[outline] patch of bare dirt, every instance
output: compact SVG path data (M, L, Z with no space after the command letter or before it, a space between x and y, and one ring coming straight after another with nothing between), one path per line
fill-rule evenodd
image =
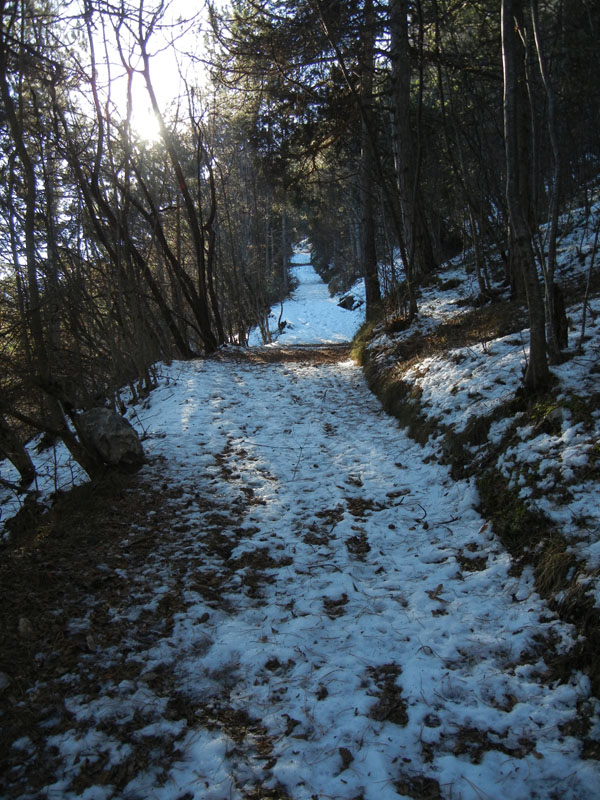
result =
M369 512L381 510L386 507L370 498L354 497L345 497L349 512L356 518L361 519L365 519Z
M527 317L522 305L514 301L509 302L501 301L462 312L436 327L435 331L425 334L418 331L396 342L391 353L398 364L402 364L402 371L406 370L424 358L448 351L455 348L485 343L493 339L521 331L527 324Z
M338 598L324 598L323 603L324 611L330 619L334 619L345 614L345 607L347 604L349 599L346 593L344 593Z
M346 540L345 544L350 554L361 560L365 560L367 555L371 549L366 532L363 530L352 527L358 532Z
M377 667L371 667L367 669L369 681L373 683L375 688L370 691L377 699L376 703L370 709L369 716L379 722L388 721L404 727L408 722L407 704L402 695L402 688L398 685L397 680L402 670L398 664L388 664Z
M414 776L412 777L405 777L396 782L395 786L400 795L411 798L414 800L443 800L439 783L435 779L426 777Z
M130 589L119 572L126 564L126 557L119 545L129 534L131 526L153 514L157 524L150 533L128 540L136 558L143 560L151 553L161 533L161 524L168 524L166 498L179 495L180 489L165 484L154 491L142 491L137 476L112 476L94 486L84 485L59 498L53 508L35 519L28 516L14 523L12 541L0 550L0 670L10 682L0 696L0 793L6 780L4 797L18 797L24 780L36 790L53 781L54 765L51 754L44 753L43 745L45 737L71 729L75 721L64 706L58 682L63 675L79 673L93 692L93 678L86 679L84 663L100 646L107 647L121 640L120 625L107 625L106 612L108 605L125 603ZM11 744L22 739L29 740L40 756L31 763L19 763ZM80 617L89 609L91 633L76 633L68 626L71 620ZM128 776L112 774L106 765L96 763L92 771L106 770L106 779L117 783Z
M251 363L299 362L316 364L335 363L350 359L351 343L304 346L306 345L295 345L245 348L239 347L225 347L209 357L214 360L225 361L241 361Z
M136 731L156 721L156 708L115 725L107 719L107 735L129 743L131 753L115 766L102 751L76 763L68 790L81 794L92 785L108 786L116 798L134 776L152 768L159 783L174 760L181 757L180 744L190 724L221 728L236 742L244 740L259 759L269 762L271 747L260 725L230 708L226 691L215 705L191 709L188 698L180 698L171 670L158 668L146 673L135 646L170 636L176 615L186 608L185 591L198 591L210 607L226 610L233 577L242 577L242 593L259 598L263 584L274 579L271 571L287 562L272 558L266 550L251 548L234 560L231 553L242 539L251 540L258 528L240 527L241 515L198 493L190 498L178 484L154 483L142 476L112 476L95 485L85 484L58 498L52 509L37 515L26 513L14 523L12 539L0 549L0 784L0 796L9 800L36 794L55 781L64 765L58 750L48 746L48 739L73 731L84 737L87 723L77 718L63 700L67 683L70 693L93 698L101 685L143 680L159 696L169 698L168 718L182 720L181 735L140 737ZM194 536L194 520L175 523L174 509L186 510L190 505L202 512L202 537L194 564L183 554L168 561L174 576L181 576L151 609L144 609L132 623L126 616L133 592L144 591L127 578L153 561L169 536ZM264 790L259 787L246 797L288 798L283 788ZM197 622L202 625L210 619L208 612ZM74 621L86 621L79 629Z

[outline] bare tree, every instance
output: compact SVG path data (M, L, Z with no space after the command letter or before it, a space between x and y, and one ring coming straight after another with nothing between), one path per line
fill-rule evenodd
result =
M523 277L529 314L530 330L530 351L524 381L525 389L530 392L536 392L548 387L551 378L548 366L546 347L544 305L535 260L528 218L528 182L530 173L529 166L524 159L526 134L523 130L524 113L520 82L524 80L524 68L523 45L519 32L522 20L522 0L502 0L501 10L503 71L504 79L504 122L506 165L506 194L510 220L511 250Z
M547 340L550 362L555 364L561 361L561 349L567 346L562 330L566 333L566 323L560 290L555 282L556 260L561 182L561 158L556 118L556 100L543 48L542 37L537 0L530 0L531 17L539 69L547 100L547 124L551 150L552 173L549 192L549 225L547 238L548 248L548 257L544 258L544 247L540 247L540 257L544 273Z
M411 95L412 73L409 39L409 20L411 12L408 0L389 0L389 15L391 78L391 105L392 137L396 179L404 236L404 245L407 261L405 269L415 279L432 271L436 267L428 224L425 214L421 186L421 153L419 124L413 126L412 119L413 115ZM419 32L419 48L422 49L423 26L420 3L416 3L419 21L415 26ZM418 115L422 99L423 75L419 74L419 84ZM422 70L422 57L418 62Z

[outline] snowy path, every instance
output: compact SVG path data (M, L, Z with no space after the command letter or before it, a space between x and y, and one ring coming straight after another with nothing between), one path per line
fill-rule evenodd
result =
M564 685L548 676L544 658L571 644L570 631L553 616L533 590L531 575L511 576L509 559L475 510L477 494L468 482L457 482L385 414L353 363L256 363L210 360L170 365L139 417L150 462L139 475L144 507L131 509L128 535L115 537L114 553L84 578L89 601L68 627L84 644L76 670L57 676L55 686L36 686L37 704L54 692L65 699L44 712L46 735L34 741L25 737L12 747L19 757L13 786L27 786L27 774L51 763L55 779L43 788L6 796L138 800L286 800L384 800L401 797L455 800L554 798L569 800L598 796L598 763L581 756L581 711L590 691L585 677Z
M132 758L129 741L173 739L175 749L165 775L158 762L129 779L117 796L125 798L215 798L273 797L383 800L396 797L491 798L592 798L597 787L594 762L579 759L579 742L564 732L577 716L577 700L587 695L587 685L549 685L543 680L545 640L560 639L565 633L540 602L527 579L510 578L508 561L473 508L475 495L469 484L452 482L446 468L423 460L429 454L404 436L369 392L359 369L348 362L332 365L212 363L173 364L168 385L156 390L144 418L152 464L143 470L148 487L162 484L173 523L158 535L154 551L140 567L135 542L157 533L151 519L121 544L126 563L120 575L131 588L123 604L109 608L111 623L124 631L118 648L102 647L101 674L112 677L127 663L127 680L103 679L98 695L70 694L66 677L67 708L88 731L76 729L52 738L72 777L85 754L107 752L112 769ZM109 786L78 796L61 781L48 791L48 797L114 797ZM260 781L263 794L250 794Z
M327 287L309 262L310 255L307 251L299 250L291 258L292 274L299 283L292 296L283 302L282 319L286 321L286 326L282 334L276 336L275 345L338 343L350 341L358 328L364 321L364 305L353 311L345 310L337 305L339 298L331 298ZM260 333L257 328L250 334L249 343L252 347L263 345ZM364 286L362 281L351 290L358 297L364 297ZM275 329L280 313L279 305L273 310L271 328Z

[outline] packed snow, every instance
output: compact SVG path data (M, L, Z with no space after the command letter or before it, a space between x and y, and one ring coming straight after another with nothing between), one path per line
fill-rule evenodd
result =
M551 642L559 654L573 645L573 630L558 620L536 593L531 572L512 575L510 559L476 509L479 497L471 481L455 481L435 457L434 445L419 446L385 413L368 389L360 369L349 361L327 365L206 360L162 366L161 384L131 419L144 437L149 462L139 475L145 485L179 489L165 496L173 519L144 564L136 560L134 542L153 533L151 518L121 545L124 564L120 576L131 587L126 602L109 607L110 619L125 631L120 647L102 647L82 656L82 670L97 674L97 692L85 691L75 674L62 676L59 684L74 727L51 736L46 743L58 757L56 780L39 795L50 798L240 799L278 789L294 800L383 800L421 795L459 800L553 798L564 800L598 796L598 762L582 757L580 740L572 732L591 691L587 678L576 672L566 684L550 679L544 659ZM338 309L309 266L296 266L299 285L283 315L291 323L279 343L339 342L351 338L361 314ZM454 373L430 363L422 380L424 390L448 420L461 424L464 404L511 390L511 383L500 387L476 368L487 352ZM172 762L137 771L121 790L99 782L78 793L70 784L86 763L127 764L133 740L168 738L176 744ZM175 609L170 623L148 629L143 621L169 599ZM25 766L40 743L14 742L11 757ZM241 738L219 719L248 715L247 734ZM521 351L520 345L499 341L488 348L500 359ZM71 630L91 634L88 609L82 609ZM175 704L158 677L167 673L182 703ZM113 678L125 663L130 668L126 679Z
M364 321L364 281L360 280L349 292L362 303L356 310L347 310L338 306L340 296L331 297L327 287L319 276L310 262L310 249L298 248L292 256L290 263L290 273L298 283L297 288L288 299L283 302L283 308L275 307L270 316L274 340L271 344L283 345L337 343L349 342ZM260 346L263 342L259 329L254 329L249 338L249 345ZM280 333L276 327L280 316L285 325Z

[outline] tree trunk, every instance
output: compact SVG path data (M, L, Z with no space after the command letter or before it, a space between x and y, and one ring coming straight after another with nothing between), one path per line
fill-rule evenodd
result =
M139 43L143 64L142 72L145 82L153 113L158 121L162 139L174 171L182 198L194 249L198 272L198 301L200 305L200 332L206 353L215 352L219 344L218 339L213 330L210 317L208 275L207 277L205 243L203 233L198 217L198 213L185 177L175 144L167 128L165 120L159 107L150 73L150 58L147 51L147 39L140 37Z
M362 268L365 281L366 307L366 320L375 318L381 298L377 260L374 211L374 159L373 144L371 140L371 129L373 94L373 84L374 26L375 18L372 0L366 0L364 8L364 28L362 45L360 102L362 110L361 135L360 187L359 185L361 230L360 243L360 252Z
M405 270L412 280L430 272L435 268L435 261L419 184L420 160L419 148L415 146L415 138L411 123L411 70L409 46L409 0L389 0L392 73L392 107L391 111L392 137L396 181L404 234L404 245L408 262L405 266Z
M520 88L519 83L523 78L524 67L521 42L519 35L518 22L522 8L522 0L502 0L502 43L504 90L504 129L506 168L506 192L511 232L511 243L515 260L522 273L529 313L530 331L530 352L524 380L525 389L532 393L545 389L551 381L546 352L545 323L544 308L527 218L528 214L526 184L530 172L520 156L519 147L521 142L519 123L524 118L523 109L519 107Z
M548 237L548 255L544 270L547 338L550 362L556 364L562 361L561 348L565 346L561 333L566 324L565 312L560 300L561 296L560 288L554 282L556 259L561 178L561 163L555 111L556 105L554 93L543 52L537 0L530 0L531 16L540 73L546 94L548 106L547 117L548 132L551 146L552 162L552 179L550 191L550 221Z
M288 261L287 252L288 248L287 233L286 195L284 190L282 203L281 224L281 231L282 265L282 288L284 296L287 296L289 291L288 270Z

